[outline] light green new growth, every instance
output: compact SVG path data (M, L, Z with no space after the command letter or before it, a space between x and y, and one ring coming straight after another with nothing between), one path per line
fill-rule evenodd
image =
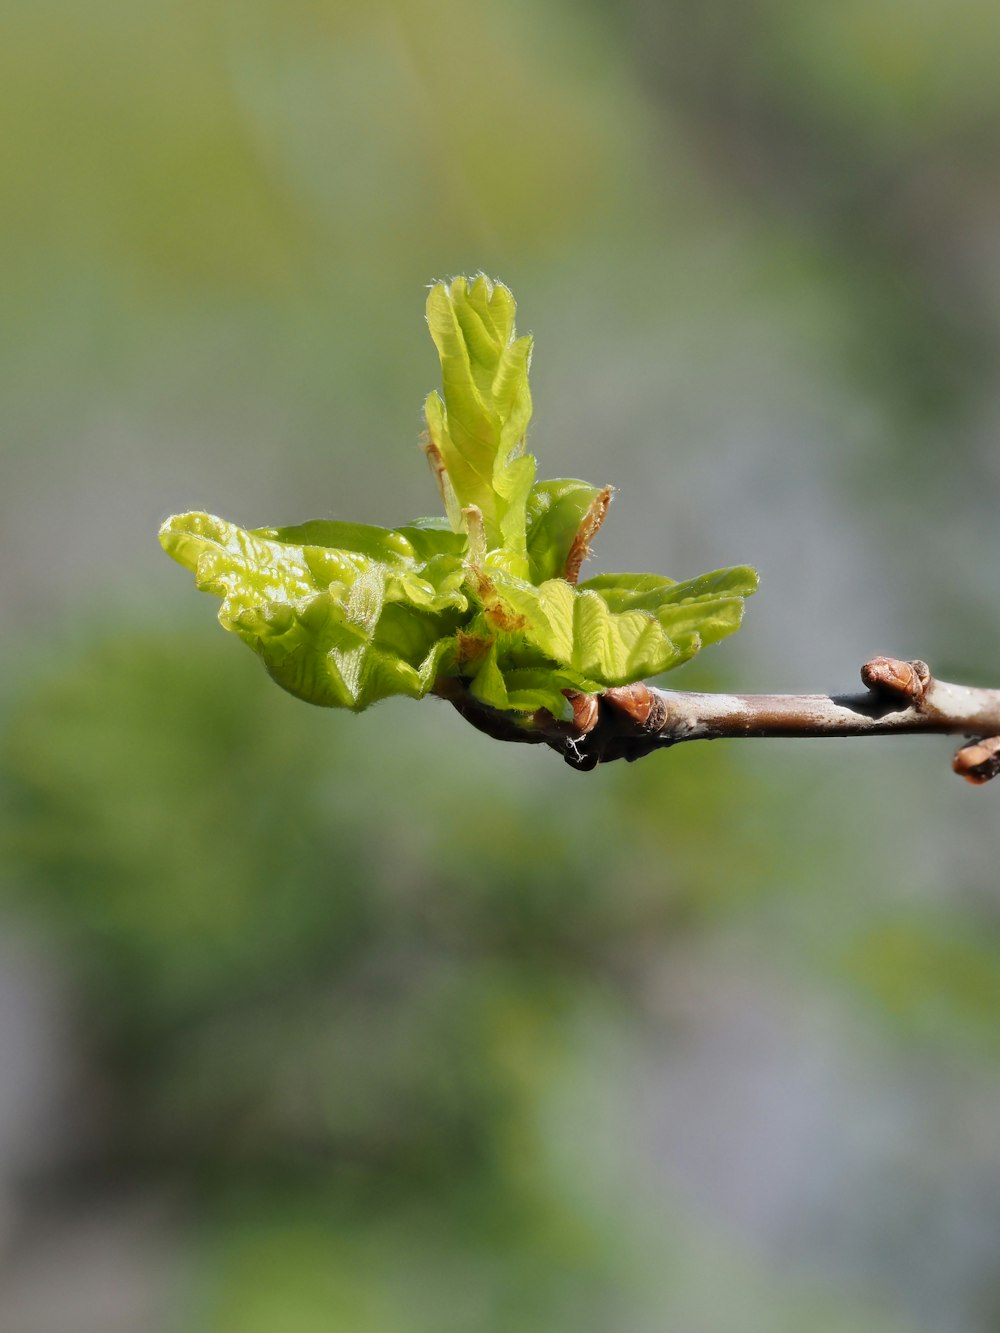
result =
M515 304L509 289L480 276L435 285L428 296L427 319L442 365L443 398L434 391L425 402L427 437L424 446L444 499L447 519L421 519L395 530L321 519L292 527L248 530L202 512L173 516L162 525L159 538L167 553L194 572L197 587L222 598L219 620L259 654L276 683L307 702L359 711L395 693L415 698L463 687L484 704L526 716L543 707L559 719L572 716L565 692L594 693L668 670L740 627L744 598L755 591L758 577L750 567L729 568L681 583L646 574L603 575L578 585L576 575L610 502L611 491L576 480L535 481L535 458L524 451L531 406L528 378L532 339L514 335Z

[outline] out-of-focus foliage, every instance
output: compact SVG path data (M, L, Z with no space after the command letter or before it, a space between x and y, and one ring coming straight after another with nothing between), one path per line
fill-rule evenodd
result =
M593 1310L634 1312L661 1298L657 1281L628 1255L646 1229L623 1241L616 1203L581 1214L562 1196L560 1146L543 1121L552 1087L575 1062L575 1031L589 1012L618 1027L650 942L690 932L712 905L711 884L771 892L742 800L712 751L692 756L681 787L601 782L575 785L563 818L543 798L552 765L518 753L478 775L483 807L468 786L472 752L442 703L418 732L400 724L405 711L387 706L340 730L316 728L313 713L269 688L232 653L203 634L141 629L80 649L25 691L3 748L4 854L16 892L7 905L43 924L86 1006L109 1102L96 1151L153 1181L165 1172L199 1201L197 1328L316 1329L333 1316L378 1329L462 1328L481 1309L483 1328L577 1327ZM694 813L709 804L731 839L706 841ZM716 1260L699 1244L693 1258L695 1302ZM415 793L409 775L433 753L440 777ZM816 840L788 838L784 857L803 859ZM761 1295L761 1318L785 1299Z
M0 878L0 1327L85 1333L310 1333L314 1330L718 1330L722 1333L991 1333L997 1324L999 919L993 793L955 783L937 741L691 746L581 778L543 754L478 737L443 704L383 703L361 719L302 708L201 622L149 535L168 513L191 507L230 514L246 531L313 513L327 524L425 511L416 405L429 384L420 288L456 271L502 273L531 319L536 430L551 472L613 479L620 492L596 568L709 569L752 557L768 590L729 652L679 669L692 688L849 688L859 662L878 651L926 657L942 675L995 683L1000 660L998 470L1000 26L988 0L681 4L379 3L14 0L0 45L3 483L0 487ZM72 1080L64 1104L33 1077L48 1057ZM528 517L564 532L568 515L537 493ZM559 575L528 543L533 582Z
M194 638L149 631L108 640L45 681L12 722L4 754L9 820L4 844L24 910L44 914L100 1006L100 1023L119 1051L141 1061L143 1091L166 1098L155 1129L221 1153L243 1153L234 1114L265 1147L305 1115L301 1131L363 1165L406 1146L418 1174L463 1171L463 1143L478 1161L490 1158L494 1120L506 1127L521 1068L543 1074L545 1059L527 1054L578 987L599 986L618 944L673 911L672 900L627 871L656 855L640 843L624 861L614 850L615 808L599 792L580 792L574 821L555 824L542 806L523 810L521 792L539 785L538 771L519 777L510 765L490 785L480 828L468 788L467 763L455 757L452 714L437 703L433 724L414 734L383 709L338 735L316 729L314 715L267 689L225 649L207 649ZM407 774L437 745L439 780L415 792ZM622 889L607 896L601 883L621 874ZM372 836L379 820L392 838ZM379 787L377 809L365 809Z

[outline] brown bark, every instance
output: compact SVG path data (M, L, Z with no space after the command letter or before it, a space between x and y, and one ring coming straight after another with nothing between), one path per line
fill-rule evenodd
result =
M688 741L739 738L845 737L923 733L956 734L972 738L973 743L960 750L954 762L955 771L975 783L983 783L1000 772L1000 689L977 688L936 680L924 663L876 657L861 668L866 691L852 695L713 694L662 690L642 683L605 691L592 706L592 696L573 696L574 722L557 722L545 712L515 724L511 715L500 715L458 691L450 700L472 724L498 738L550 745L572 766L585 771L612 759L634 760L654 751Z

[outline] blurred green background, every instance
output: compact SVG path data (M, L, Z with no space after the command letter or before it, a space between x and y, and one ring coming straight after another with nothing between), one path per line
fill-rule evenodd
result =
M594 568L690 573L749 560L764 576L741 635L671 678L694 688L850 689L869 655L925 656L942 676L999 684L1000 14L994 0L624 0L618 4L299 0L11 0L0 50L4 432L0 520L0 1327L7 1333L801 1333L985 1333L1000 1326L1000 957L996 793L952 778L948 740L693 746L580 776L546 754L490 742L438 703L388 703L361 718L313 710L278 691L156 546L156 526L172 510L208 509L253 526L332 516L394 525L438 506L417 442L422 398L439 373L421 313L429 281L480 268L510 284L535 341L533 446L543 476L577 475L619 487Z

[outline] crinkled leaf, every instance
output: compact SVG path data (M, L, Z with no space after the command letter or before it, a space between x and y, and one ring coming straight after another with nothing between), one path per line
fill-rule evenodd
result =
M661 603L666 592L676 586L675 581L665 576L650 574L603 574L577 584L579 589L593 591L600 595L611 610L617 612L633 609L653 609Z
M250 536L294 546L326 547L338 550L355 552L389 565L401 565L414 561L428 560L437 553L461 557L465 548L465 536L451 530L443 520L420 520L393 530L372 525L328 520L312 520L298 525L251 530Z
M470 693L481 702L496 709L530 713L544 708L558 720L572 720L572 709L563 690L579 690L583 682L576 674L544 666L533 668L510 668L500 664L501 652L494 642L469 684Z
M475 505L482 513L490 549L504 549L519 573L526 573L524 508L534 475L534 460L523 452L525 434L531 414L531 399L528 384L531 338L514 336L515 303L508 289L480 275L470 283L465 277L433 286L427 300L427 321L441 361L444 397L432 392L424 405L430 444L443 464L454 500L448 507L452 524L458 526L456 513Z
M208 514L192 513L169 518L160 529L160 541L167 553L194 573L197 588L225 599L234 614L245 608L257 607L272 602L293 602L314 594L320 584L306 559L304 549L257 536L231 523ZM352 582L357 570L345 553L337 552L328 569L328 582L335 579Z
M664 672L693 656L701 647L718 641L739 629L744 611L744 599L756 591L759 579L752 568L741 566L723 569L678 583L654 575L603 575L579 586L582 591L594 591L614 613L637 610L652 614L678 652L678 659L658 668Z
M581 590L587 589L597 592L612 610L641 609L656 611L661 605L692 602L702 603L722 596L745 597L752 595L758 588L758 577L755 570L745 565L721 569L680 583L663 576L648 574L604 574L579 584Z
M197 587L223 598L218 619L260 654L274 679L292 693L311 702L359 710L393 693L420 697L432 686L438 668L469 602L462 588L464 570L456 550L463 544L453 533L415 527L398 531L320 521L288 528L247 531L208 514L187 514L166 521L160 539L168 553L195 573ZM425 561L416 557L420 546L433 553ZM338 549L327 542L350 542L352 549Z
M630 587L609 583L605 591L621 594L609 599L623 607L617 610L593 587L574 588L560 579L548 580L536 587L522 581L493 576L478 591L485 623L513 642L521 642L539 656L596 682L601 687L620 685L671 669L694 655L703 644L716 641L739 627L743 606L742 596L732 595L724 589L748 586L745 571L726 571L681 585L658 579L659 587L623 575ZM642 601L642 606L628 606L629 596ZM677 589L689 590L689 597L676 597ZM502 652L498 666L505 667Z
M435 614L450 609L463 612L467 609L468 599L463 589L465 569L458 557L440 555L434 557L416 570L389 570L386 601L393 603L403 603L414 609Z

